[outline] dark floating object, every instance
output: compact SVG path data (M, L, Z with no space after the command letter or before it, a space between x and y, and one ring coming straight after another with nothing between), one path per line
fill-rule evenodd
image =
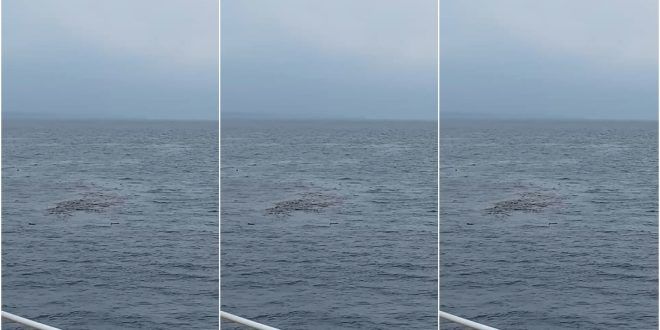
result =
M313 212L319 212L326 208L337 205L341 202L341 199L337 197L320 193L305 193L299 198L276 203L273 207L266 209L266 213L270 215L284 216L289 215L294 211Z
M254 223L247 223L247 225L254 225Z
M557 222L549 222L548 224L550 225L555 224L557 224Z
M472 223L468 223L470 222L466 223L468 225L475 225Z
M485 209L486 213L497 215L508 215L512 212L516 211L525 212L540 212L549 207L559 205L561 200L556 196L547 194L526 192L520 195L520 197L515 199L498 202L493 205L495 206Z
M35 223L28 223L28 225L35 225Z
M340 224L337 222L330 222L330 225L336 224Z
M118 222L112 222L110 224L112 225L117 224L121 224Z
M111 207L119 204L123 201L118 197L119 196L101 193L85 193L82 198L64 201L57 203L54 207L46 209L49 214L63 216L69 216L78 211L93 213L100 213L105 211Z

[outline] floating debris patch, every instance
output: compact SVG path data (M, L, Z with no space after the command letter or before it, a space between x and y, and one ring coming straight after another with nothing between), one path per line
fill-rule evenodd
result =
M557 196L548 194L527 192L521 194L519 198L498 202L492 207L485 209L486 213L498 215L508 215L513 212L540 212L549 207L555 206L559 205L561 201Z
M76 212L101 213L112 207L121 203L123 201L118 196L110 194L100 193L85 193L81 198L59 202L53 207L47 209L48 214L63 216L69 216Z
M293 212L297 211L308 212L319 212L327 208L340 204L341 200L339 197L318 193L305 193L299 198L284 201L276 203L274 206L266 209L266 213L270 215L284 216L289 215Z

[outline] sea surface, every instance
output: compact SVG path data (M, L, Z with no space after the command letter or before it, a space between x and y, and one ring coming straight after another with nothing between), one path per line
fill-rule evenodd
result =
M436 329L437 322L437 122L371 121L261 121L223 120L221 132L221 306L225 311L283 329ZM234 329L230 323L223 322L223 328Z
M508 121L442 120L440 155L440 224L441 310L503 329L654 329L658 327L658 122L590 121ZM442 329L454 329L443 322Z
M2 143L2 310L65 329L218 329L218 122L114 121L54 121L8 120L3 122ZM14 329L5 323L2 329Z

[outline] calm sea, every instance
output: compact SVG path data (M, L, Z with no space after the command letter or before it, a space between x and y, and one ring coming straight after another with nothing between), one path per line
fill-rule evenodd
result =
M100 121L26 121L8 120L3 123L2 150L2 309L23 316L65 329L218 329L218 122Z
M472 121L442 120L441 125L440 195L441 205L441 309L502 329L652 329L658 327L658 140L657 122L573 121Z
M437 325L437 129L436 122L358 121L222 121L221 173L221 304L223 310L283 329L434 329Z

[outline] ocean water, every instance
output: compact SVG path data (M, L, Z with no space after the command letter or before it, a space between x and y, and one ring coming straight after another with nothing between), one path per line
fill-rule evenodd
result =
M441 124L440 169L440 224L441 310L503 329L654 329L658 327L658 149L657 122L576 121L476 121L442 120ZM453 329L443 322L442 329Z
M217 329L218 325L218 122L100 121L30 121L8 120L3 122L2 159L2 309L26 317L64 329ZM3 323L3 329L13 329L11 325Z
M437 127L435 122L359 121L223 121L221 134L221 305L223 310L282 329L435 329L437 324ZM223 328L233 329L232 324L223 322Z

